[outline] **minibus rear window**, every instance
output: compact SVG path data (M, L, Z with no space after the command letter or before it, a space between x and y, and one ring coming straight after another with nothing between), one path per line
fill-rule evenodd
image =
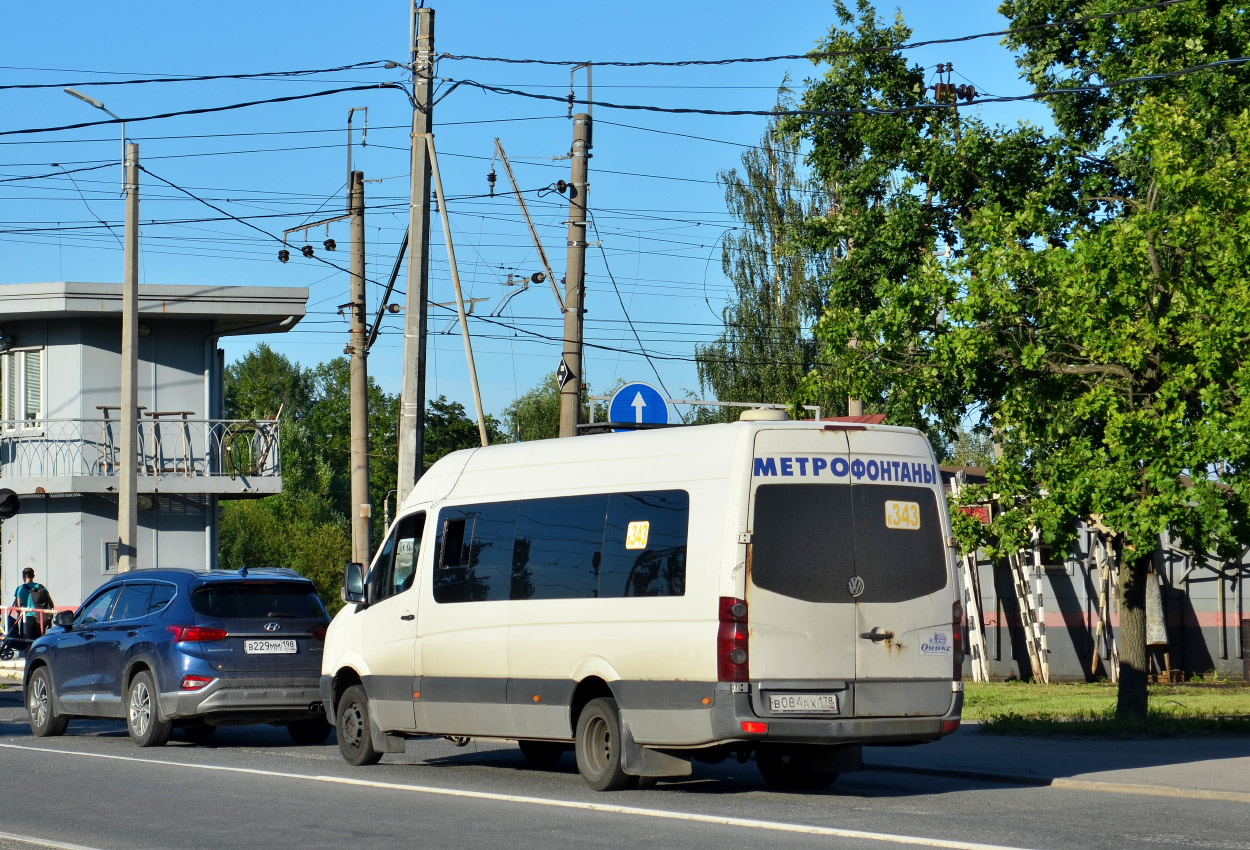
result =
M753 527L752 580L757 587L809 602L895 602L924 596L947 586L947 570L936 496L927 488L892 485L852 485L768 484L757 489ZM850 577L862 577L865 591L857 598L851 596L847 587Z

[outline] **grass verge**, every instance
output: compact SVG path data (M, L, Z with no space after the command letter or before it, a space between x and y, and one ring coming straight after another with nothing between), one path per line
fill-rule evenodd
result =
M1038 736L1061 735L1112 737L1162 737L1188 735L1250 735L1250 686L1209 684L1153 685L1149 687L1149 714L1144 722L1132 723L1115 718L1116 685L1109 683L1071 683L1037 684L1014 682L969 683L965 684L964 720L980 721L982 731L991 734Z

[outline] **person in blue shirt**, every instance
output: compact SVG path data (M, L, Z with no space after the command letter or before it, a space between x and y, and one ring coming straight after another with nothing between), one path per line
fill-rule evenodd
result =
M23 583L18 587L12 604L20 608L31 609L35 608L33 596L36 589L40 587L34 580L35 574L34 568L26 567L22 573ZM38 613L32 610L20 612L18 619L20 637L29 640L33 640L42 634L42 621Z

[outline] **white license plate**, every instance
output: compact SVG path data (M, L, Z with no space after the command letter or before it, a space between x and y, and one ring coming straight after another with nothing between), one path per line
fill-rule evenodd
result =
M297 652L296 639L264 639L262 640L247 640L244 647L246 654L293 654Z
M774 713L838 713L839 709L837 695L832 693L789 693L785 694L768 694L769 710Z

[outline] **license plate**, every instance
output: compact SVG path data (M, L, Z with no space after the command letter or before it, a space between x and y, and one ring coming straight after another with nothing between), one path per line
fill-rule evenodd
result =
M292 639L265 639L261 640L245 640L245 654L293 654L297 652L296 640Z
M837 695L832 693L789 693L785 694L768 694L769 710L774 713L838 713L839 709Z

